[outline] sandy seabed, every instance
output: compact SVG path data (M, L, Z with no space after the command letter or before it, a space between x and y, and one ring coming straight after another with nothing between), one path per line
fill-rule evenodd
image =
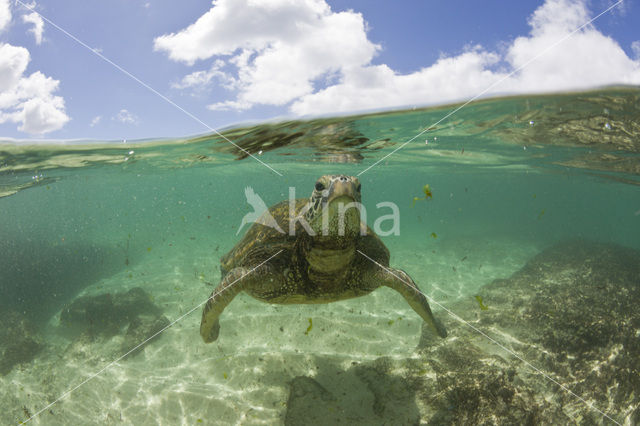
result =
M0 422L13 425L27 420L33 424L320 424L324 421L364 424L414 424L421 421L460 422L460 418L438 414L434 418L433 403L424 397L428 380L446 383L446 373L424 360L425 356L454 358L456 350L471 358L463 363L484 362L484 368L495 368L499 378L511 370L506 366L514 357L445 311L449 310L486 331L477 319L483 312L474 296L495 279L509 277L540 251L537 247L511 241L482 242L445 240L401 245L388 244L392 255L391 265L406 270L431 299L433 312L446 323L451 335L442 341L422 330L422 322L398 294L384 287L363 298L322 305L268 305L241 293L222 315L220 338L213 344L204 344L198 333L202 305L220 278L215 257L202 253L181 251L174 247L155 248L143 261L86 288L79 297L123 293L135 287L143 288L172 325L133 354L121 359L127 338L126 327L110 336L75 334L65 329L59 314L51 319L44 334L44 348L33 361L18 366L1 378ZM531 342L524 342L499 324L488 323L492 337L511 349L544 350ZM555 385L540 378L533 400L544 401L558 391ZM492 315L499 310L489 297L484 300ZM447 394L447 401L455 401L457 389ZM443 411L460 409L454 403ZM421 386L416 374L427 380ZM471 338L475 347L462 343ZM574 402L573 411L584 409Z

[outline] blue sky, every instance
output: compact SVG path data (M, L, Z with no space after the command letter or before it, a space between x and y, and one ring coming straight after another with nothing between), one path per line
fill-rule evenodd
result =
M224 0L210 1L128 0L81 0L22 2L0 0L0 137L109 140L190 136L238 122L435 104L467 99L489 88L487 95L506 93L533 93L586 88L615 83L640 84L640 8L636 1L626 0L569 39L547 50L578 27L616 2L608 0L478 1L288 0ZM37 16L34 10L122 67L207 125L193 119Z

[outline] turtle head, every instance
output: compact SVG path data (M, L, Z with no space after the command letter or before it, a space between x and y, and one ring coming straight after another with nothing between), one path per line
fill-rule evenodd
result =
M332 237L356 237L360 231L361 225L360 209L361 205L361 184L356 177L344 175L323 175L316 182L305 213L305 217L310 226L317 235Z

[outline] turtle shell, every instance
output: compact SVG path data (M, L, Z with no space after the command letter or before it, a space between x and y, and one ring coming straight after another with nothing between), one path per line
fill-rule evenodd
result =
M255 267L280 251L291 252L299 241L301 236L306 234L300 223L296 224L295 235L289 235L290 216L289 211L289 201L285 200L271 207L263 215L263 219L267 213L274 218L281 230L265 225L266 220L259 220L253 223L242 239L225 255L221 259L221 271L223 276L232 269L238 267ZM308 198L300 198L295 201L295 217L298 213L308 202ZM289 256L277 256L286 258Z
M264 225L265 220L259 220L251 226L242 239L225 255L221 259L221 276L223 277L232 269L238 267L254 268L280 251L283 252L268 263L273 266L282 269L299 266L306 261L303 257L301 248L311 240L301 224L297 221L294 235L289 234L290 217L297 217L302 208L309 202L308 198L296 199L294 216L289 215L289 201L285 200L269 208L268 212L278 224L280 230L273 227ZM389 251L375 233L367 226L365 235L359 237L355 247L383 266L389 266ZM357 270L369 265L370 261L362 257L352 266Z

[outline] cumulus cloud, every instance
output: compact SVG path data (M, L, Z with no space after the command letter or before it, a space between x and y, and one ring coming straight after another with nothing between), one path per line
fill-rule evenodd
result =
M34 25L29 31L33 33L35 38L36 44L41 44L43 35L44 27L44 22L42 18L39 14L33 12L29 14L22 15L23 22L28 23Z
M294 113L303 114L438 103L470 98L482 93L530 93L580 89L610 84L640 84L640 61L629 58L616 41L602 34L594 26L587 26L570 37L565 37L590 19L590 13L583 2L572 2L565 0L548 0L529 18L530 34L514 39L502 52L492 52L479 47L456 56L440 59L435 64L410 74L400 75L382 67L367 66L343 73L340 83L297 99L290 107ZM376 78L361 78L374 73Z
M616 83L633 84L640 84L640 62L630 59L617 42L590 25L558 44L557 43L590 19L590 14L583 2L574 2L567 0L549 0L534 13L529 21L531 31L529 36L516 38L505 56L514 71L523 68L505 83L504 87L512 91L547 91L583 88Z
M286 105L294 114L312 114L439 103L469 98L479 94L539 92L578 89L610 84L640 84L640 61L637 44L633 46L634 58L629 58L616 41L589 25L567 38L574 30L587 22L593 16L585 1L547 0L528 19L529 33L504 43L495 51L479 45L468 47L459 55L442 57L431 65L411 73L401 74L384 64L371 64L380 47L367 38L366 23L361 15L352 11L336 13L322 0L215 0L211 9L183 30L155 38L155 49L166 52L171 59L191 65L214 59L210 69L190 73L175 88L200 88L220 84L235 95L233 99L218 99L209 108L244 110L257 104Z
M9 0L0 0L0 32L4 31L8 26L11 21L12 17Z
M122 109L111 119L113 119L122 123L127 124L136 124L139 122L138 117L130 112L126 109Z
M640 40L635 40L637 41L632 42L631 46L634 56L635 59L638 60L640 59Z
M213 2L213 7L193 24L178 32L155 38L155 50L166 51L171 59L189 64L214 57L236 70L235 75L223 74L223 79L237 91L237 99L214 104L212 108L245 108L257 104L283 105L314 91L314 80L347 68L366 65L370 62L379 47L367 39L364 20L360 14L352 12L333 13L323 0L218 0ZM210 83L214 77L204 73L186 77Z
M19 123L18 129L27 133L39 135L59 129L70 120L66 114L63 97L53 95L59 89L59 81L46 76L39 71L34 72L27 76L25 72L30 59L30 54L26 48L0 42L0 124L7 122Z
M232 90L236 84L236 79L222 70L226 62L218 59L213 64L209 70L204 70L196 71L185 76L178 82L171 84L172 88L181 89L192 89L197 92L208 90L214 81L218 81L225 89Z
M27 75L26 71L30 60L30 53L26 48L0 42L0 124L10 122L18 124L18 130L35 135L40 135L58 130L70 120L65 111L64 99L54 94L58 91L60 82L37 71ZM0 0L0 31L7 28L11 21L11 11L9 2L5 0ZM30 20L34 25L34 32L37 42L41 41L42 30L34 20Z

